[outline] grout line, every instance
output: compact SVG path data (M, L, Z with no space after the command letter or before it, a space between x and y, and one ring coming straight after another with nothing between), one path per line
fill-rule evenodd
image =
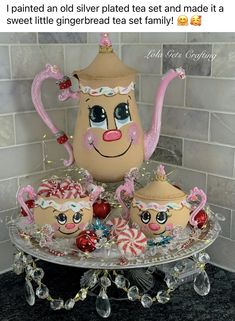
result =
M185 142L183 138L182 141L182 166L184 166L184 160L185 150L185 146L184 142Z
M13 124L14 138L14 144L16 145L17 144L16 131L16 119L15 118L16 114L15 113L12 115L13 119Z
M184 88L184 106L186 106L186 94L187 90L186 92L187 88L187 77L185 77Z
M230 210L230 212L232 212L232 210L233 209L222 206L209 202L208 201L209 205L210 205L221 208L226 210ZM231 213L230 213L230 214L231 214Z
M10 75L10 80L12 80L13 76L12 64L11 53L11 45L9 45L8 48L9 61Z
M235 150L234 152L234 156L233 169L233 177L235 177Z
M14 208L9 208L4 210L0 210L0 215L4 213L9 212L13 210L17 210L19 208L17 207L12 207Z
M213 77L213 71L214 61L211 61L211 77ZM214 44L212 44L212 57L214 53Z
M208 127L208 142L211 142L211 112L209 112Z

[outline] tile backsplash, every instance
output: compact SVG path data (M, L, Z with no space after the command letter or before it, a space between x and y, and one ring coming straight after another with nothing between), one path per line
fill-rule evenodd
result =
M162 117L161 135L158 146L152 157L156 161L165 163L168 169L174 171L169 178L187 191L194 186L202 187L207 193L211 208L225 216L226 221L221 223L222 227L221 235L214 245L208 250L216 264L235 270L235 259L230 257L226 260L226 253L234 253L235 245L235 92L235 33L115 33L110 35L113 42L115 51L125 63L139 71L137 100L141 119L145 131L150 125L155 93L161 78L168 69L182 66L186 71L186 80L174 80L167 89ZM0 272L10 267L12 251L6 227L4 223L6 217L13 215L17 212L16 193L19 186L33 182L44 177L53 169L61 167L65 153L64 149L55 142L53 136L45 126L35 111L31 99L31 86L33 78L47 63L58 64L65 73L71 75L74 70L83 68L89 64L97 53L97 42L100 36L96 33L0 33L0 98L0 222ZM42 99L51 117L61 129L72 135L76 119L77 107L75 101L59 102L57 98L58 90L54 81L48 80L44 83ZM47 164L46 158L53 161ZM221 254L225 245L227 250ZM231 247L230 252L227 247Z

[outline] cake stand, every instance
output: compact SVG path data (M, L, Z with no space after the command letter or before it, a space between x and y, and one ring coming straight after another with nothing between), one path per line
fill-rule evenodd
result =
M14 260L13 270L17 274L25 273L25 287L26 299L29 305L35 305L35 295L41 299L45 299L50 302L50 307L54 310L64 309L68 310L72 309L77 302L85 300L89 294L96 295L96 308L97 312L101 317L106 318L110 315L111 311L110 298L108 297L109 287L113 285L122 290L125 297L131 301L139 300L144 308L150 308L152 304L157 303L165 304L169 301L173 291L179 286L186 282L193 281L193 285L195 290L198 294L203 296L208 294L210 290L210 284L208 276L205 270L205 266L209 261L209 256L204 250L213 243L218 236L221 228L215 215L210 217L205 229L197 230L197 233L191 233L187 239L183 237L177 241L176 246L164 245L154 250L150 250L142 256L130 259L121 258L115 253L115 249L109 248L104 248L95 251L91 254L58 256L39 246L39 244L27 237L22 237L15 226L10 227L10 237L12 242L18 250ZM84 274L80 281L81 287L77 292L75 296L66 301L52 297L48 288L42 281L45 272L35 264L38 259L60 265L89 269ZM153 274L156 270L164 273L165 288L159 291L153 295L148 293L153 287L156 281ZM33 282L37 287L33 287Z

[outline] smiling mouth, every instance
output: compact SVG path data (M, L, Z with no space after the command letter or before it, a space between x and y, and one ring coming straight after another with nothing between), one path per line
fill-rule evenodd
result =
M93 141L91 144L96 151L98 153L102 156L108 158L114 158L122 156L126 153L127 153L130 148L132 144L133 140L131 139L130 143L126 150L120 154L116 155L105 155L100 152L95 146L93 143Z
M155 235L160 235L164 233L165 233L166 229L162 232L160 233L152 233Z
M79 227L76 231L67 233L66 232L62 232L59 227L58 231L61 231L59 232L66 235L70 235L75 233L80 230L79 229Z

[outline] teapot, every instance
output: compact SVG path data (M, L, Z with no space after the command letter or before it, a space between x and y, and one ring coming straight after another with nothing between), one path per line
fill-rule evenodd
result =
M123 63L113 51L111 42L107 33L101 35L99 47L99 52L92 63L86 68L72 73L79 83L78 91L71 90L71 80L62 74L58 67L49 65L35 77L32 86L32 100L39 115L55 136L58 143L63 144L68 152L69 158L63 162L67 167L75 161L78 167L84 168L97 180L103 182L117 182L123 179L125 175L131 168L140 167L143 161L149 159L153 153L159 140L163 102L166 89L170 82L177 77L184 78L184 70L180 68L169 71L162 79L156 95L155 107L150 130L145 134L142 128L135 98L135 85L136 71ZM59 100L64 101L70 98L79 100L79 107L72 147L65 133L60 131L53 123L45 110L41 100L41 86L43 81L48 78L56 79L61 90Z
M130 219L133 224L138 226L147 237L154 238L164 236L170 236L172 233L174 228L177 227L184 229L189 222L193 226L198 226L195 218L198 212L205 206L207 198L204 192L196 187L192 189L189 195L185 194L183 191L169 183L165 171L164 166L160 165L157 170L155 180L144 187L134 192L134 196L131 204L130 213ZM197 203L197 205L192 205L193 203Z

